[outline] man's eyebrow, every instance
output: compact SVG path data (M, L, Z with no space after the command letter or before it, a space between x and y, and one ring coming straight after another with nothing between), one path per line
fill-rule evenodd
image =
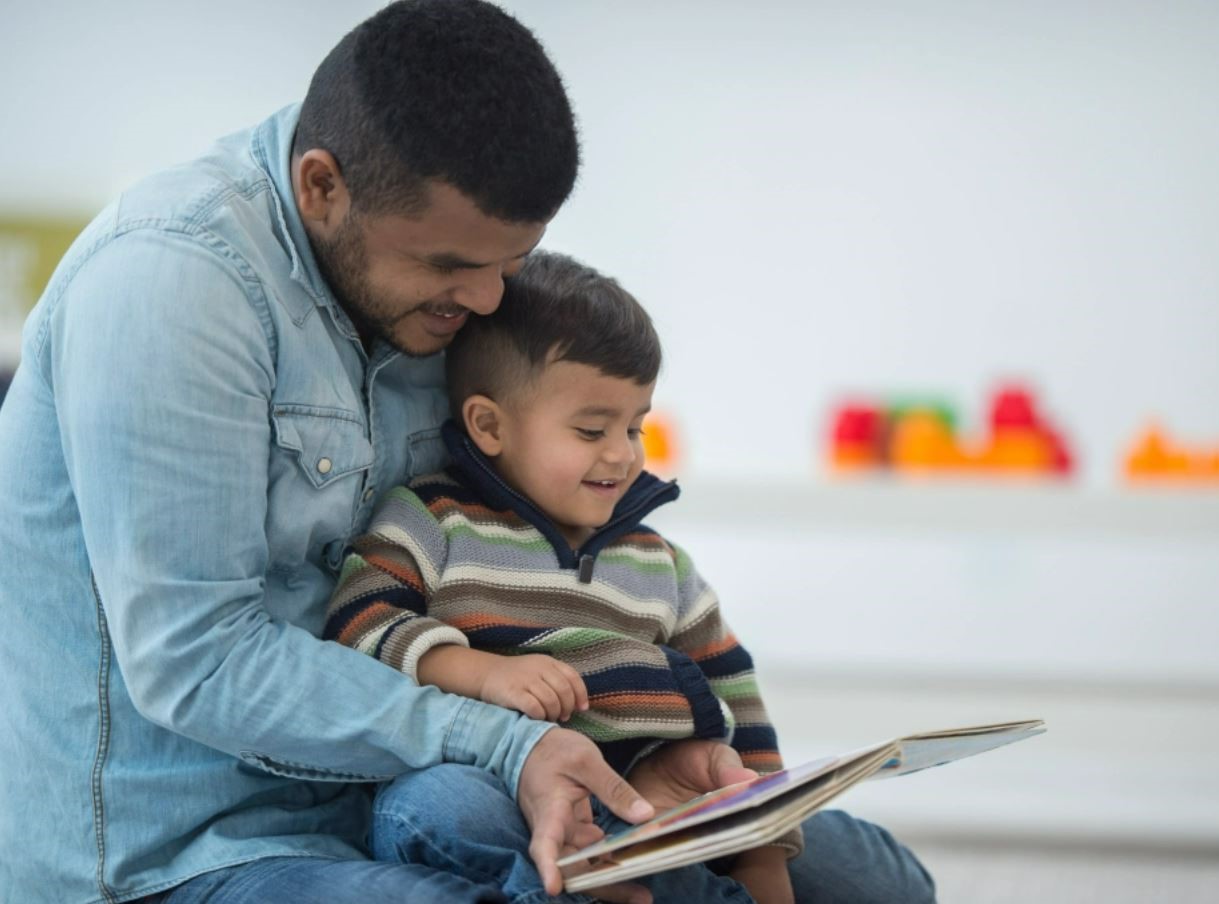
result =
M437 253L439 254L425 256L424 260L428 265L439 268L455 270L462 269L478 269L487 265L463 258L458 255L449 253Z
M491 265L487 263L481 263L469 260L457 254L449 252L440 252L432 255L428 255L423 258L424 262L431 266L443 269L457 270L466 269L478 269ZM510 259L517 260L527 257L538 246L540 239L523 252Z

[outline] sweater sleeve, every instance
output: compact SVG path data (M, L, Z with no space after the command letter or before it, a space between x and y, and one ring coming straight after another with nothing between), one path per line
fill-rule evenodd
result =
M674 648L689 656L703 670L714 693L730 710L735 725L731 745L739 754L745 766L765 775L783 768L776 735L761 696L751 656L739 642L723 619L715 592L699 575L687 553L674 545L680 604L678 624L671 642ZM797 827L773 841L794 856L803 849L802 830Z
M404 486L393 489L374 516L368 532L353 542L328 608L324 637L366 653L416 680L418 660L432 647L443 644L470 645L462 632L428 615L428 601L437 586L446 561L447 543L441 527L416 494Z

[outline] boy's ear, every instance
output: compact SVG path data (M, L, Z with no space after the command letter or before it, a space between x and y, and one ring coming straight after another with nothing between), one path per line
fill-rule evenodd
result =
M502 450L502 440L501 433L503 418L502 408L488 396L476 394L467 398L463 404L461 412L464 426L468 435L484 455L491 457L498 456Z

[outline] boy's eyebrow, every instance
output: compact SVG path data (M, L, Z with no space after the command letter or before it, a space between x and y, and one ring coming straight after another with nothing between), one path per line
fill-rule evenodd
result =
M620 409L610 406L605 406L592 405L579 409L576 413L577 416L588 416L595 417L600 416L609 417L613 417L620 414ZM636 413L636 417L646 414L652 409L650 404L642 407Z

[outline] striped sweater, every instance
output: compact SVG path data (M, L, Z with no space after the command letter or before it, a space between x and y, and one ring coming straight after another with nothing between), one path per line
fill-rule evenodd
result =
M483 455L453 423L442 431L454 463L445 471L392 490L348 555L329 609L324 636L369 654L414 678L419 658L437 644L455 643L502 655L546 653L572 665L586 683L590 707L564 724L594 739L611 765L622 773L661 741L688 738L722 739L732 744L746 765L763 774L781 768L776 737L759 694L751 658L724 623L714 592L699 576L685 552L639 522L656 507L678 497L677 486L644 472L620 501L610 521L577 550L572 550L554 524L535 506L501 480ZM798 835L781 839L785 848L799 849Z

